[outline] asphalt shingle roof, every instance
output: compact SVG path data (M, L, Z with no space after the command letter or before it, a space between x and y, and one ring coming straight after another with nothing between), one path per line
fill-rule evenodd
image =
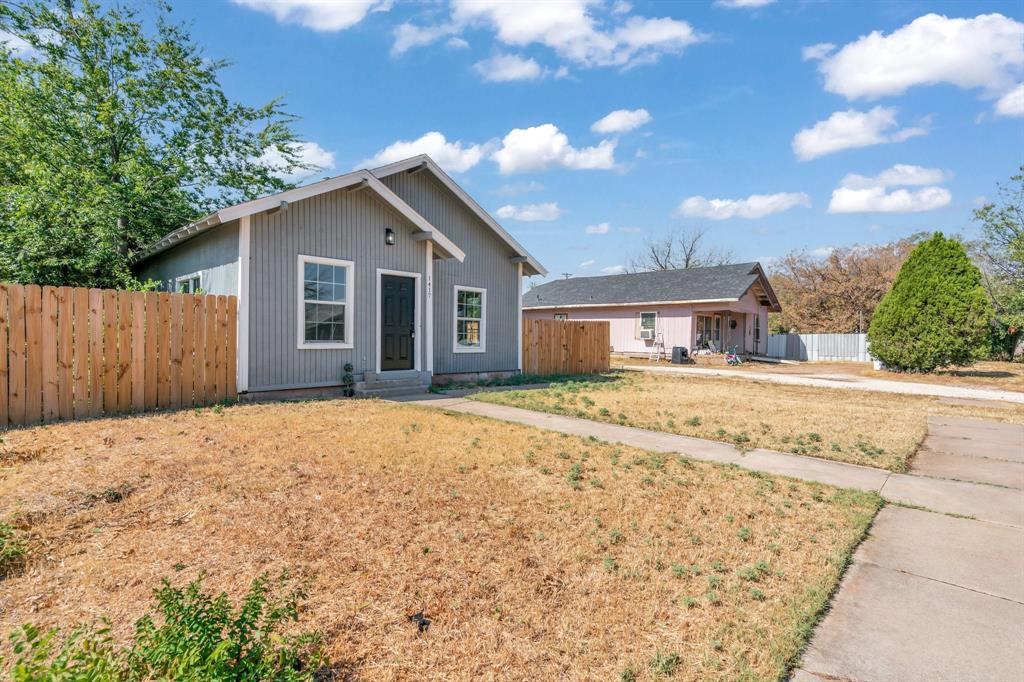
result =
M740 298L758 279L758 262L744 263L698 268L645 272L592 277L575 277L552 281L538 286L523 294L523 308L613 304L730 299Z

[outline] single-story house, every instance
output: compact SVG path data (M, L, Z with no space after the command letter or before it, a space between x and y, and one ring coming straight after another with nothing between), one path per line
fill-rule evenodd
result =
M626 354L649 353L654 345L663 344L668 354L674 346L682 346L692 353L702 349L723 352L734 346L740 354L763 355L767 352L768 313L782 310L760 263L750 262L709 267L644 272L592 277L573 277L549 282L533 288L524 294L524 315L527 319L601 320L610 322L612 352Z
M258 392L341 385L345 363L353 364L355 379L370 387L429 383L433 378L509 374L521 369L521 297L523 276L546 275L545 268L429 157L422 155L371 170L359 170L223 209L175 231L144 249L134 263L138 277L158 281L164 290L238 296L237 381L239 392Z

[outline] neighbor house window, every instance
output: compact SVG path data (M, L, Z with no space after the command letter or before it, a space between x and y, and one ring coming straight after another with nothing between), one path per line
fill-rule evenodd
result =
M761 336L761 330L760 317L759 315L755 315L753 322L754 342L755 346L755 350L759 348Z
M485 348L486 320L486 290L472 287L455 286L455 325L454 352L484 352Z
M353 262L345 260L300 255L298 262L299 281L298 286L299 348L352 348L352 278Z
M564 321L568 320L568 315L565 313L558 313L554 314L553 319L556 320Z
M201 282L201 273L194 273L189 275L178 277L175 282L175 288L178 293L194 294L202 292Z
M644 339L653 339L655 335L657 324L657 312L640 312L636 337Z

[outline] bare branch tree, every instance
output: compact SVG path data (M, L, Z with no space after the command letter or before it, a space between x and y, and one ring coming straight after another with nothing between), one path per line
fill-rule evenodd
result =
M734 255L731 250L718 248L705 248L701 245L706 232L700 228L672 231L665 236L647 239L639 256L630 260L630 270L635 272L693 268L727 264L734 262Z

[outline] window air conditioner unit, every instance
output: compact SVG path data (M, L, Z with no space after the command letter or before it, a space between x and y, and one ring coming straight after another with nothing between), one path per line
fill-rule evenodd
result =
M654 339L655 333L653 329L642 329L640 332L640 339L647 340Z

